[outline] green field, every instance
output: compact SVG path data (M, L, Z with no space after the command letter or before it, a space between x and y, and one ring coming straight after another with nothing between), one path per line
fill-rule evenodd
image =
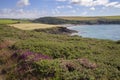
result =
M23 23L30 23L30 20L22 19L0 19L0 24L10 24Z
M0 19L0 24L12 24L18 22L16 20L4 19Z
M88 20L94 20L103 19L107 19L110 20L108 19L113 20L120 20L120 16L104 16L92 17L84 17L76 16L70 17L72 16L67 17L63 16L64 17L57 17L59 18L67 20L79 20L83 21Z
M38 32L34 30L27 31L23 30L20 30L16 28L5 25L0 25L0 79L3 80L54 80L119 80L120 78L120 41L103 40L87 38L84 38L77 36L62 35L56 34L50 34L42 32Z

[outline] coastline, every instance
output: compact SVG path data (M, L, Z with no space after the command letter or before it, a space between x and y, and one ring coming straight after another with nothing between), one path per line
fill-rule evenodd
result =
M87 38L92 38L101 39L114 40L115 41L120 40L119 34L119 30L120 28L119 27L120 25L75 25L67 27L69 29L76 30L79 32L77 33L72 33L71 37L72 36L76 35L81 36Z
M78 33L78 31L70 29L68 29L66 25L66 27L64 26L60 26L62 27L57 27L44 29L36 29L33 31L39 32L43 32L51 34L57 34L70 35L74 33Z
M88 25L120 25L120 24L63 24L60 26L67 27L77 26Z

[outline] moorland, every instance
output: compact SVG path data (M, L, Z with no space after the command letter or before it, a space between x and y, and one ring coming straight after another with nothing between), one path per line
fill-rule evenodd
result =
M51 29L51 25L54 26L62 24L74 24L73 22L77 23L82 24L78 19L72 20L74 17L71 19L67 17L60 17L59 19L48 17L44 17L46 18L41 18L34 20L23 20L5 19L1 19L0 22L0 79L5 80L119 80L120 78L120 41L105 40L88 38L83 38L79 36L70 36L67 34L60 34L61 32L57 34L56 31L61 31L58 28L60 27L52 27ZM108 22L111 24L118 24L120 23L120 18L116 17L117 18L109 17L112 19L108 19L106 24L108 24ZM33 24L31 25L29 30L28 25L26 30L26 28L23 24ZM39 30L37 26L37 28L30 28L35 26L36 24L38 25L39 23ZM95 19L96 22L100 22L99 21L98 17L97 20ZM86 23L87 25L86 20L88 21L88 19L82 21ZM47 25L47 29L42 28ZM102 19L104 23L105 25L104 19ZM113 20L113 23L109 22ZM23 25L21 29L20 25L22 25ZM50 33L54 31L56 33ZM15 25L19 25L20 26L13 26ZM92 21L91 18L89 21ZM64 33L64 28L63 31Z

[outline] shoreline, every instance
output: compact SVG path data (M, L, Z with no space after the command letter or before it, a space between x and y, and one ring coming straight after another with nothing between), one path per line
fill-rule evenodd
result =
M116 35L108 35L107 34L105 36L99 37L98 36L101 36L101 32L103 31L103 32L106 32L106 28L108 32L107 33L110 34L111 32L110 31L113 30L114 31L114 29L111 29L111 28L115 28L116 31L118 31L119 30L119 25L89 25L87 26L87 25L73 25L71 26L71 25L69 26L68 27L66 26L68 29L77 30L78 31L78 33L72 33L71 36L78 35L78 36L83 36L84 38L95 38L95 39L102 39L103 40L104 39L104 40L112 40L112 41L117 41L120 40L120 38L119 37L115 37ZM98 33L100 33L100 34L97 34L97 36L93 35L97 33L94 33L94 31L93 31L95 27L95 29L98 29L99 32ZM81 29L79 29L79 27L83 28L81 32ZM87 29L84 29L83 27L86 27ZM88 29L91 28L90 31L89 30L87 30ZM84 32L86 30L86 33L84 34ZM102 29L98 27L102 27ZM105 30L101 30L105 28ZM85 36L85 35L88 35L88 36ZM116 30L117 28L118 30ZM93 32L93 34L91 34ZM90 36L89 34L91 34ZM119 34L117 35L118 36ZM111 37L114 36L114 37ZM82 31L84 31L82 32ZM89 31L87 32L87 31ZM70 28L69 28L70 27ZM93 28L93 29L92 28ZM110 30L109 29L110 29ZM92 32L91 31L92 31Z
M77 26L86 25L120 25L120 24L63 24L60 26L67 27Z
M78 33L78 31L70 29L66 28L68 27L62 26L61 27L57 27L44 29L36 29L33 31L39 32L43 32L53 34L57 34L70 35L74 33Z

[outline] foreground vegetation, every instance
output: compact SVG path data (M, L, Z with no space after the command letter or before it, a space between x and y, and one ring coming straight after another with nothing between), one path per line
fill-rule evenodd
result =
M0 25L0 79L11 80L119 80L120 78L120 41L100 40L96 39L84 38L77 36L73 36L54 34L49 34L44 31L44 32L33 30L29 31L25 31L17 29L13 27L10 27L6 25Z

